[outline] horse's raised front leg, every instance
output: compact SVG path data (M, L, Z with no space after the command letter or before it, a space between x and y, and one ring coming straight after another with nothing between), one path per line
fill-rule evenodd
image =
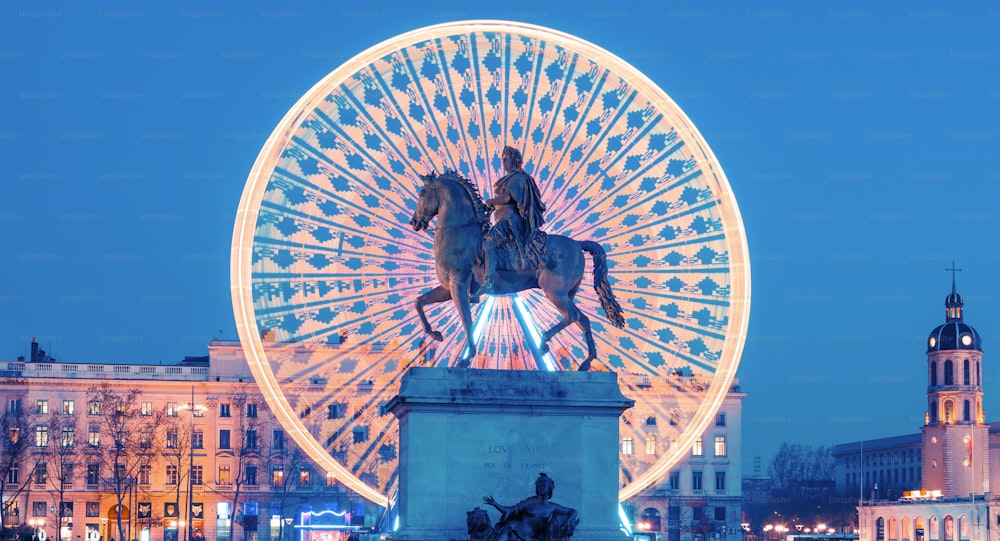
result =
M472 332L473 328L470 303L469 288L469 284L467 280L453 286L449 295L452 299L456 308L460 315L466 335L466 347L459 349L456 355L456 366L460 368L468 368L477 352Z
M419 296L415 302L415 309L421 321L424 331L433 339L437 341L442 341L444 336L438 331L432 329L423 309L426 305L434 304L450 300L452 296L449 290L443 286L439 286Z

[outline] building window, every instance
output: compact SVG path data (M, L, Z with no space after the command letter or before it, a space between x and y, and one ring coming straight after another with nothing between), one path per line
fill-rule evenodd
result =
M220 410L219 411L219 417L226 418L231 417L231 409L230 404L226 403L220 403L219 406Z
M177 465L170 464L166 466L166 471L165 476L167 485L177 485L179 480L178 469Z
M86 517L100 517L100 502L96 501L87 501L86 504Z
M931 386L937 386L938 382L937 364L936 361L932 361L930 368L931 372L930 377L931 382L930 383Z
M692 450L692 456L704 456L703 445L703 441L702 437L698 437L695 441Z
M326 486L328 487L332 487L336 486L336 477L334 473L329 471L326 475Z
M203 485L203 465L194 465L191 472L191 476L192 484L197 485Z
M13 445L18 443L20 438L20 431L19 427L13 426L9 428L8 437L9 443Z
M726 441L726 436L722 435L716 435L714 438L714 455L717 457L723 457L727 456Z
M88 415L95 416L100 415L101 405L100 401L88 401Z
M192 434L192 441L191 443L192 449L204 449L204 434L202 429L196 428Z
M62 428L61 441L61 446L65 448L72 447L75 445L75 426L65 426Z
M718 412L717 415L716 419L715 426L719 427L723 427L726 426L726 413L724 412Z
M100 464L88 464L87 469L87 476L86 481L88 485L98 485L100 478Z
M100 425L89 425L88 432L88 445L91 447L96 448L100 446Z
M247 429L245 435L245 446L246 450L256 450L258 447L258 437L256 429Z
M178 404L174 402L168 402L166 409L166 415L170 417L178 417Z
M21 412L22 406L22 401L19 397L18 399L13 399L9 400L8 409L8 413L17 414Z
M140 449L148 449L152 448L154 436L153 427L141 427L139 435L139 441L138 441Z
M47 463L41 462L35 465L34 478L34 482L37 484L45 484L47 481Z
M971 409L969 400L964 400L963 417L963 421L970 422Z
M284 431L279 429L274 429L272 433L272 450L284 450L285 447L284 442Z
M35 443L36 447L48 447L48 425L40 425L36 426L35 433L35 437L36 439Z
M715 491L726 491L726 472L722 471L716 471L715 474Z
M67 486L72 485L74 478L74 472L75 464L71 462L63 462L61 468L61 472L62 476L60 481L62 485Z
M675 470L670 472L669 477L669 485L670 489L675 490L679 490L680 486L680 472Z
M151 464L144 464L140 466L139 472L138 479L139 484L144 485L151 485Z
M621 452L625 455L633 455L633 440L630 436L622 439Z
M219 432L219 448L228 450L230 447L230 430L226 429L221 429Z
M655 416L650 416L646 418L645 424L648 426L655 426L657 425L657 421Z
M282 487L284 480L284 471L283 466L274 466L272 470L272 476L271 485L274 487Z
M47 503L43 501L37 501L32 503L32 512L33 516L40 517L46 516L47 507Z
M311 483L311 470L307 467L300 467L299 472L299 485L303 487L308 487Z
M648 437L646 441L646 455L656 455L656 441L655 437Z
M963 363L963 384L967 386L970 385L970 364L967 358Z
M953 362L950 360L946 360L944 366L944 385L954 385L954 373Z
M692 471L692 490L702 490L702 477L703 475L701 471Z
M726 519L726 508L722 506L717 506L714 511L715 517L715 521L720 522L724 522Z
M245 482L247 485L256 486L258 483L258 470L256 465L247 465L245 469Z
M178 437L178 433L176 429L172 429L167 431L166 436L166 449L174 449L178 448L179 441Z
M75 415L75 400L62 400L62 415Z
M153 412L152 402L142 402L140 409L140 415L145 416L152 416Z
M49 413L49 407L48 400L40 399L36 401L36 414L40 414L44 415Z
M20 484L19 477L19 471L17 468L13 468L8 470L7 479L7 484Z
M218 483L222 485L227 485L231 484L231 466L227 465L221 465L218 469Z
M257 404L253 403L246 404L246 413L248 418L258 418L258 408Z

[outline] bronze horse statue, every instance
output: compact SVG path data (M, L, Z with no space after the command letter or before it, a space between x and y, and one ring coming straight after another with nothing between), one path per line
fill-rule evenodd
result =
M415 307L425 332L437 341L442 341L442 334L431 327L423 310L426 305L452 300L459 312L466 334L466 347L457 353L457 367L468 367L477 350L472 335L471 299L477 296L483 277L482 241L489 226L489 211L474 184L451 170L439 175L433 173L421 176L425 183L419 193L417 207L410 221L413 231L427 230L431 218L437 217L437 226L434 232L434 256L439 286L417 297ZM597 354L589 320L575 305L574 299L582 281L584 269L583 251L591 254L593 261L594 288L610 322L620 329L624 324L622 310L609 285L605 250L598 243L591 241L578 241L562 235L548 235L540 268L528 271L499 271L494 294L508 294L538 287L562 315L562 320L543 334L541 346L543 352L548 351L548 341L566 327L576 322L584 334L589 354L578 369L586 372Z

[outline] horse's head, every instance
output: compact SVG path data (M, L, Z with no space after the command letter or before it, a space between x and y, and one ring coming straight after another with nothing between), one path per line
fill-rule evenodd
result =
M437 192L437 185L434 181L437 175L433 172L426 175L421 175L420 178L424 180L424 186L419 190L417 206L410 220L410 224L414 231L418 231L426 229L430 221L437 215L439 208L439 198Z

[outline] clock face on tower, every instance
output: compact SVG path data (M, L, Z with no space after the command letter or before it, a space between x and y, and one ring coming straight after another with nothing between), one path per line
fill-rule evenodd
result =
M935 347L937 342L935 337L930 337L929 340L929 347L933 348L934 347Z
M961 338L961 342L963 346L968 346L972 345L973 341L972 335L968 334L963 334Z

